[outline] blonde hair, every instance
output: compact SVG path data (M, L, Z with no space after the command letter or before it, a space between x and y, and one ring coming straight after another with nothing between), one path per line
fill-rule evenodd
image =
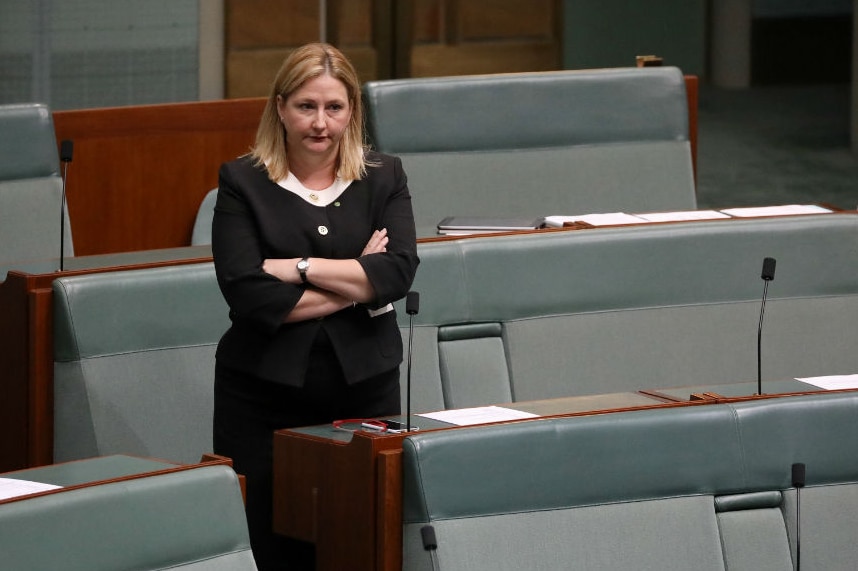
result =
M289 171L286 144L286 133L278 115L277 101L278 95L284 100L310 80L324 75L328 75L342 82L346 89L351 115L349 123L339 144L337 169L340 177L347 180L362 179L366 174L367 163L364 152L363 122L360 83L353 66L339 50L329 44L311 43L298 48L287 57L275 77L270 94L258 126L255 142L250 153L255 165L266 167L272 180L277 181L287 176Z

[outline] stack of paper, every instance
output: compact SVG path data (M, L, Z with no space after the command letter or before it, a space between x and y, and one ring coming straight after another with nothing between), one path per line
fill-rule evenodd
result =
M790 215L813 214L828 213L833 212L829 209L815 205L784 205L782 206L752 207L746 207L720 210L724 213L736 217L786 216Z
M728 219L730 216L721 212L713 210L695 210L691 211L661 212L652 213L638 214L637 216L650 222L662 222L685 221L701 220L720 219Z
M608 213L591 214L572 216L549 216L545 218L545 225L548 227L562 227L571 223L580 222L592 226L621 225L646 223L647 221L640 217L620 212Z
M519 420L538 417L538 415L532 413L496 406L486 406L482 407L477 407L447 410L431 413L423 413L416 415L460 426L468 426L496 422L502 422L514 420Z
M797 378L797 380L822 388L827 390L854 389L858 388L858 375L853 374L849 375L838 375L802 378Z

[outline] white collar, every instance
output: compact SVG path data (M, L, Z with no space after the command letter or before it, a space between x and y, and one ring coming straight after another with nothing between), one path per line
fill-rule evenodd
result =
M286 178L280 180L277 184L287 190L300 197L310 204L317 206L326 206L330 204L340 197L340 196L351 183L351 180L344 180L337 176L332 185L325 189L319 190L307 189L293 173L289 172Z

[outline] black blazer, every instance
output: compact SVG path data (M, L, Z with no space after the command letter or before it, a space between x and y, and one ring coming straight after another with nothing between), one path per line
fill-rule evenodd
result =
M368 310L382 307L405 296L411 286L419 261L416 251L416 232L406 177L399 158L372 152L367 157L378 166L369 166L366 178L354 181L333 204L323 207L312 205L270 180L264 168L255 167L248 156L223 164L219 173L219 190L213 218L212 245L217 281L230 309L231 326L218 345L216 357L223 365L268 380L292 386L302 386L312 343L321 327L325 330L338 357L348 383L355 383L398 366L402 360L402 343L394 310L372 318ZM261 270L264 258L306 257L342 259L356 258L364 269L377 295L371 303L343 310L321 319L286 324L282 321L302 295L304 286L285 283ZM374 229L388 228L387 252L361 256L361 252Z

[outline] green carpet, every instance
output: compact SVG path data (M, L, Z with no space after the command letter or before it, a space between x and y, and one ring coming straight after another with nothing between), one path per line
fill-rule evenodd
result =
M851 150L849 141L850 93L848 84L831 85L754 87L746 90L727 90L701 85L699 107L698 178L698 203L700 208L717 208L805 203L828 204L845 209L855 209L858 204L858 153Z

